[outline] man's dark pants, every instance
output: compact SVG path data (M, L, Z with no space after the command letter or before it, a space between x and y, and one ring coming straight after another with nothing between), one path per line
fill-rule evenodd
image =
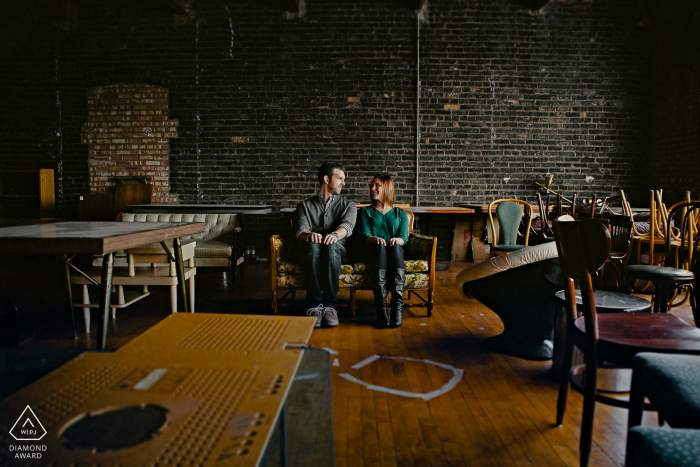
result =
M339 275L342 262L346 260L347 254L343 240L328 245L320 243L302 242L303 259L301 258L305 273L307 278L306 301L309 308L315 307L322 303L325 307L336 308L338 304L337 297L339 286Z

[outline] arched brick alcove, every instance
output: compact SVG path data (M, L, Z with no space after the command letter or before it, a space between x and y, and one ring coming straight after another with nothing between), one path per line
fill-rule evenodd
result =
M81 133L81 142L89 145L88 167L90 192L111 192L115 184L115 177L132 176L150 176L154 189L153 199L155 203L177 202L177 196L170 193L169 178L169 139L177 137L178 121L169 119L168 92L167 88L150 85L133 84L123 85L98 86L88 91L88 120L84 123Z

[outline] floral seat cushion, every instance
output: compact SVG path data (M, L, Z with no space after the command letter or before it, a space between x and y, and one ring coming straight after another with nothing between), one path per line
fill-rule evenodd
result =
M405 290L414 291L424 303L430 317L434 306L433 298L435 277L434 269L431 270L431 262L435 261L437 241L436 237L410 233L408 242L404 246L405 262ZM287 235L272 235L271 240L271 262L273 266L272 283L272 300L271 307L276 312L278 304L278 289L303 289L306 284L306 279L294 252L296 241L292 234ZM361 262L356 262L341 265L339 284L340 290L372 290L372 277L370 264ZM355 293L350 293L350 306L354 317L356 308L355 301ZM418 294L418 290L427 292L427 297L423 298Z
M372 285L369 265L365 263L341 264L339 280L339 286L341 289L346 288L359 288L364 289L371 288ZM429 264L427 260L405 260L406 269L405 288L410 289L420 289L427 288L429 283ZM302 270L300 266L294 263L287 261L279 261L277 264L277 285L281 288L303 288L305 278Z

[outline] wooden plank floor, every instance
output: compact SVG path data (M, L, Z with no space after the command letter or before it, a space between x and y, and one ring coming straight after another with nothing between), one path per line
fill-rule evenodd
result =
M336 463L339 467L378 466L436 466L577 465L579 430L582 405L582 397L572 391L564 427L554 427L557 385L551 375L551 362L532 362L491 352L483 348L483 339L502 332L502 323L494 313L474 300L465 298L454 284L455 277L468 263L447 263L450 269L437 273L434 316L427 318L424 308L409 308L404 316L404 325L397 329L375 329L371 292L358 292L358 316L352 319L348 308L340 308L341 325L334 328L314 330L310 345L336 351L337 365L333 367L333 387ZM196 310L202 312L243 313L269 313L269 262L249 264L234 277L229 273L199 269L197 277ZM118 311L116 320L110 323L109 347L121 346L169 314L169 300L166 288L152 288L152 296L127 309ZM597 404L594 443L590 465L615 466L623 465L627 411ZM27 347L92 347L94 343L94 323L92 338L82 332L79 341L67 340L67 330L57 331L38 330L21 345ZM369 384L400 391L427 393L440 388L453 377L453 371L427 361L448 365L463 371L463 377L453 389L433 399L426 400L374 390L339 376L346 373ZM283 315L304 313L302 292L293 300L287 300L280 311ZM381 358L356 370L352 366L374 355L409 358L414 360ZM689 306L672 311L685 319L689 319ZM656 415L645 415L645 423L656 423Z

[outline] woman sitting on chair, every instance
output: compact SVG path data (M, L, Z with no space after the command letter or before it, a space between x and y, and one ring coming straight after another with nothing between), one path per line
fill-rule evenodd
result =
M370 185L371 206L360 209L358 216L359 232L371 246L363 251L364 260L370 263L372 270L373 291L377 316L377 325L381 328L402 326L403 297L405 276L405 268L403 246L408 240L409 234L408 216L402 209L393 207L395 196L395 191L393 182L389 174L379 174L374 177ZM386 300L389 290L391 294L391 316L389 317Z

